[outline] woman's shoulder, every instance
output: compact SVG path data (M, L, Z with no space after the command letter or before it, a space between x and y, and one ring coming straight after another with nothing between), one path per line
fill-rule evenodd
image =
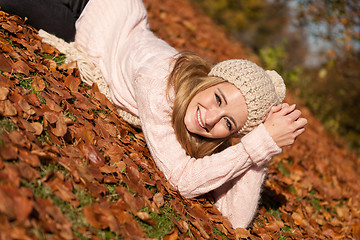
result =
M142 25L147 26L147 14L145 6L141 0L124 0L120 1L116 0L90 0L79 17L76 23L76 32L75 41L86 47L91 55L91 51L102 51L116 39L121 41L122 38L128 36L131 31L136 27Z

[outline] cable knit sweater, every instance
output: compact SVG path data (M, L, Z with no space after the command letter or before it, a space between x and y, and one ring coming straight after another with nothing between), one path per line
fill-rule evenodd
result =
M175 186L184 197L191 198L210 192L215 197L215 203L223 215L227 216L232 223L234 227L248 227L256 212L262 184L266 175L266 163L276 154L280 153L280 149L269 135L263 124L258 127L241 139L240 143L230 147L219 153L199 159L195 159L188 156L177 140L171 124L172 101L167 99L166 93L167 77L172 68L172 60L177 51L152 33L149 29L146 10L141 0L90 0L76 24L76 35L75 40L89 55L92 61L100 68L110 89L112 99L115 105L140 118L142 129L149 149L156 164L173 186Z

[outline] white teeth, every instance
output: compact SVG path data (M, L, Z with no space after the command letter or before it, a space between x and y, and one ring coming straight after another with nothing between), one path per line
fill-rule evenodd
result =
M205 128L205 126L202 122L200 116L200 112L198 108L197 115L198 121L201 127L204 128Z

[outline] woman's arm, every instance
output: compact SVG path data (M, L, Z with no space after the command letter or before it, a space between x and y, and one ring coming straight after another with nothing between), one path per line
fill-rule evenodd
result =
M177 140L173 129L171 125L171 104L167 101L165 93L167 87L160 81L152 78L144 74L147 70L143 70L141 75L137 81L135 89L139 115L148 147L156 164L170 182L177 187L181 194L185 197L194 197L211 191L221 186L226 182L239 176L244 173L251 167L255 165L261 166L265 164L275 155L281 152L281 150L272 139L266 130L263 124L258 127L241 139L240 143L230 147L221 152L198 159L192 158L188 156Z

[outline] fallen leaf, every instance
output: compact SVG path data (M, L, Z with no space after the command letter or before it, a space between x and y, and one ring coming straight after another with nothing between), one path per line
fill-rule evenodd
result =
M20 60L16 62L12 65L12 67L14 72L19 73L21 73L27 76L29 75L29 72L31 69L24 61Z
M153 219L148 212L136 212L136 214L135 215L143 221L153 226L155 226L157 224L156 220Z
M163 239L166 240L177 240L179 238L178 231L177 229L172 229L170 233L166 234Z
M27 102L26 100L22 98L22 100L21 98L18 102L18 104L20 107L26 114L31 115L35 114L35 112Z
M37 76L36 75L33 79L32 84L33 89L36 91L43 91L45 88L45 82L41 77Z
M34 134L37 135L41 135L41 134L43 131L43 127L41 123L37 122L32 122L31 124L30 122L31 128L32 126L35 131Z
M3 101L0 101L0 114L7 117L15 116L17 115L17 111L15 107L11 101L7 100Z
M164 202L163 194L159 192L160 193L156 193L153 197L153 200L158 208L160 208L164 205L165 201Z
M0 54L0 69L4 72L12 72L12 67L11 67L13 63L12 62L10 59L10 58L4 56L4 54ZM3 46L1 42L2 47ZM8 42L7 43L8 45Z
M9 92L9 89L5 87L0 87L0 101L6 100Z
M67 130L67 125L66 125L64 117L62 113L60 113L57 119L56 123L56 127L52 129L52 133L56 136L58 137L62 137L66 134Z

